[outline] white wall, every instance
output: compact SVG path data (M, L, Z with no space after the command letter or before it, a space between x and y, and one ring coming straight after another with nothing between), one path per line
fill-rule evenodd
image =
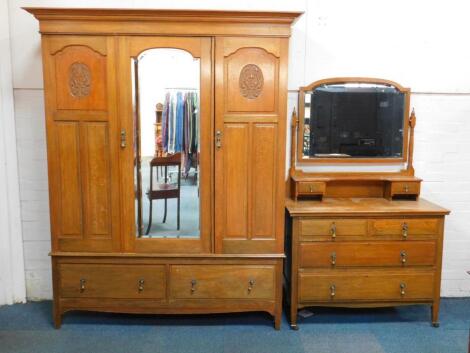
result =
M199 90L200 72L200 59L194 59L189 52L177 49L162 48L150 50L139 60L139 84L141 140L141 156L153 157L155 150L155 142L154 125L156 117L155 109L156 103L165 103L165 96L169 89L179 88L180 89L195 89Z
M14 104L11 65L10 35L9 26L8 8L6 2L0 2L0 51L3 55L0 55L0 305L26 301L26 296L24 274L23 250L21 224L17 153L17 147L15 133Z
M467 36L470 32L469 9L463 0L428 1L324 0L243 0L233 1L201 0L196 2L189 0L172 1L166 0L82 0L80 7L178 8L305 11L305 15L295 24L290 49L289 84L289 115L297 100L296 89L318 79L334 76L373 76L393 80L412 88L412 105L416 108L417 116L415 162L416 174L424 179L422 196L453 210L446 223L446 232L442 290L443 296L470 296L470 277L465 271L470 269L470 138L470 123L470 48L467 44ZM42 81L39 34L37 21L30 15L21 10L19 6L71 6L66 0L9 0L9 8L14 80L16 125L18 150L27 289L29 298L47 298L51 296L49 249L49 224Z

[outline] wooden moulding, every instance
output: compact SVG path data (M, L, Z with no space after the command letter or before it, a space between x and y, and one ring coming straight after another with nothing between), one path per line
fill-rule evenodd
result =
M40 32L44 34L76 34L83 33L123 35L129 34L156 35L182 34L208 36L221 35L247 35L268 36L289 37L291 32L290 27L303 12L265 12L243 11L182 10L132 9L102 9L52 8L23 7L23 9L34 15L40 22Z

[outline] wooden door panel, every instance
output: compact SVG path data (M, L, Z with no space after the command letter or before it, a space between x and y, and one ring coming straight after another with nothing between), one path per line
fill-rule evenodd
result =
M60 181L60 207L61 211L60 226L61 230L60 233L62 237L81 237L82 231L82 219L81 204L82 206L79 160L80 156L79 147L79 127L77 122L58 122L55 129L56 133L58 161L59 161L57 173Z
M279 38L246 38L226 37L216 39L215 88L216 103L215 130L220 131L223 145L215 150L215 246L217 252L230 253L274 253L283 251L284 187L285 142L286 74L287 39Z
M47 131L48 137L49 185L51 196L51 228L53 239L53 251L78 251L103 252L119 250L119 186L118 181L119 127L116 117L115 72L114 53L115 47L113 38L86 36L56 36L47 38L43 41Z
M88 122L82 124L83 148L83 154L85 166L84 171L84 177L82 182L84 186L84 194L86 198L84 209L86 216L85 220L87 237L110 237L110 219L111 193L110 182L111 178L109 164L109 139L108 124L105 122Z
M249 128L248 124L226 124L224 130L224 160L227 162L224 164L225 188L226 201L229 206L226 210L226 224L227 228L226 237L242 238L245 239L248 234L248 198L249 194L248 183L249 173L248 166L249 154L248 156Z
M226 95L227 99L226 112L268 113L272 113L276 111L276 94L278 82L278 61L279 59L262 48L242 48L227 57L225 61L225 71L224 75L227 79L226 88Z
M277 140L277 129L276 124L253 124L252 143L253 156L252 159L252 175L253 179L252 184L253 209L252 216L255 221L253 223L252 238L274 238L274 233L276 201L276 162Z
M72 45L65 47L55 55L55 72L57 80L57 88L56 93L58 109L102 110L106 110L107 103L106 90L106 56L85 45Z

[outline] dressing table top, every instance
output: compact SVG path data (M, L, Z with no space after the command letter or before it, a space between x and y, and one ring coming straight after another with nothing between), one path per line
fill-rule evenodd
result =
M374 215L383 216L418 215L430 215L441 216L448 215L450 211L424 199L420 198L416 201L404 200L388 200L384 198L331 198L325 197L322 201L316 200L303 200L295 201L290 198L286 198L286 207L291 216L313 215L312 214L323 216L327 215L338 216L350 216Z

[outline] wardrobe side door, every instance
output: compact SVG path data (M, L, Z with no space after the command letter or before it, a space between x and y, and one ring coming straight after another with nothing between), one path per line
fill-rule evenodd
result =
M110 252L120 250L119 227L118 139L119 135L115 106L115 63L114 54L115 42L113 38L88 36L50 36L44 35L42 44L44 73L49 179L51 226L54 251Z
M216 251L224 253L283 253L285 177L285 151L287 76L287 66L288 38L259 38L255 37L243 38L225 37L216 39L216 75L215 160L215 219Z

